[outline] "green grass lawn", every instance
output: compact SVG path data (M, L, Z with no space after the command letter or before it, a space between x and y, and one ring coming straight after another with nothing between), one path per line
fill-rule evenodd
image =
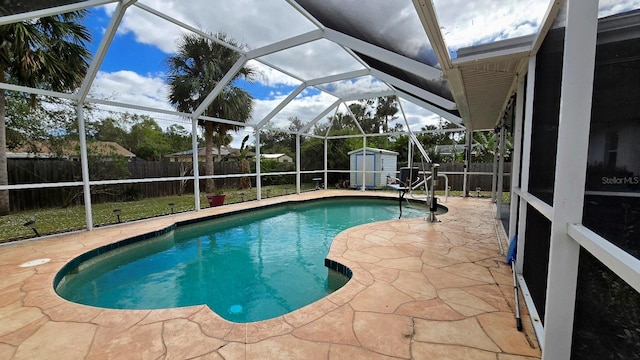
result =
M53 234L85 229L85 206L73 206L65 208L53 208L19 212L0 217L0 243L34 237L35 234L31 227L23 226L27 222L35 220L36 230L42 235ZM166 215L171 213L170 203L175 204L174 209L175 213L195 210L194 199L192 193L181 196L174 196L155 198L148 198L135 201L94 204L92 214L95 227L117 224L117 218L113 210L120 209L120 221L125 222ZM225 190L225 204L255 200L257 197L256 188L245 190ZM295 193L295 185L262 186L263 198L279 196ZM314 189L315 184L303 184L301 191L309 191ZM209 206L204 193L201 197L201 207L205 208ZM448 196L462 196L462 191L451 191ZM481 192L479 196L487 198L491 196L491 192ZM509 194L505 193L502 202L509 202ZM439 197L443 196L445 192L435 192ZM471 196L477 196L474 191Z
M31 227L24 226L27 222L35 220L36 229L40 235L52 234L86 229L85 206L71 206L66 208L51 208L18 212L0 217L0 243L10 241L34 237L35 234ZM170 202L174 204L174 212L194 211L195 207L193 194L184 194L186 195L154 198L147 198L134 201L94 204L92 208L93 223L95 227L116 224L118 219L113 210L120 209L120 221L125 222L171 214ZM225 204L255 200L257 197L256 188L245 190L225 190ZM295 185L274 185L272 186L262 186L263 198L295 193ZM210 206L204 194L201 194L201 209ZM300 188L303 192L315 189L313 184L305 184Z

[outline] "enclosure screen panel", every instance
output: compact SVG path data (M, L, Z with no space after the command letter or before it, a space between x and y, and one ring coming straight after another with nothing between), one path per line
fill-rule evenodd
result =
M531 206L528 204L525 235L523 275L531 294L533 301L541 319L544 319L549 255L549 251L551 227L551 222Z
M640 359L640 294L631 287L605 266L583 249L580 256L578 283L572 349L572 359L592 360L609 359Z
M536 57L535 89L534 93L530 169L529 192L552 206L555 174L558 135L559 113L563 55L563 43L564 29L550 31Z
M640 17L637 11L600 20L597 46L589 143L585 200L583 218L584 225L634 257L640 259L640 123ZM572 353L572 359L640 359L640 295L620 278L583 249L580 258Z

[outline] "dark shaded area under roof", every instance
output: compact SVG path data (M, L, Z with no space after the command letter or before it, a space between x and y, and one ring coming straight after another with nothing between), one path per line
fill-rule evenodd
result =
M5 16L50 8L75 3L82 2L85 0L0 0L0 16Z
M438 61L419 19L411 0L398 0L394 1L382 0L369 0L365 2L358 0L325 0L321 1L305 0L294 0L315 18L326 27L428 65L439 69ZM419 49L415 47L419 44Z
M439 68L438 62L424 30L415 11L412 1L408 0L390 2L385 0L371 0L364 3L357 0L327 0L323 1L303 0L295 0L299 5L326 27L435 68ZM378 70L453 102L453 97L446 81L435 81L425 79L415 74L411 74L384 62L361 54L355 53L371 68ZM421 43L419 50L415 51L416 43ZM453 114L459 117L458 111L447 111ZM400 19L390 24L393 18ZM402 11L410 7L409 11Z
M445 80L437 81L429 81L414 74L403 70L391 65L365 55L357 52L355 53L372 68L378 70L417 87L451 101L454 101L452 94ZM458 111L445 109L438 105L428 101L418 95L400 87L395 86L398 90L403 91L414 96L419 99L431 104L452 114L459 117L460 115Z

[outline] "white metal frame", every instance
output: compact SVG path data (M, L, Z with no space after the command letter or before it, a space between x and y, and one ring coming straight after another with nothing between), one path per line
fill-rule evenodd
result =
M441 34L432 1L412 0L442 69L429 66L331 29L327 29L296 3L290 0L285 1L316 26L315 30L252 50L237 49L164 13L133 0L90 0L1 18L0 25L71 11L116 3L116 8L79 91L75 93L64 93L0 83L0 89L75 100L80 136L83 181L79 182L3 185L0 190L79 186L83 185L87 230L93 230L90 187L96 185L185 180L194 180L195 210L200 210L199 179L254 175L259 199L261 199L261 169L258 160L255 174L219 175L203 176L199 173L197 143L198 120L213 121L252 128L256 141L256 156L260 155L260 131L267 128L270 121L306 88L312 87L334 96L319 85L336 81L371 75L388 85L388 91L339 97L296 133L296 171L276 174L296 174L296 193L301 193L301 174L323 173L325 189L329 172L349 172L345 170L331 170L327 168L328 140L360 136L365 149L368 137L390 135L363 133L352 136L317 136L309 133L313 126L329 113L348 101L374 96L395 95L444 117L458 125L463 120L445 110L457 110L464 115L468 109L465 102L464 83L456 62L451 60ZM509 238L518 235L517 274L545 359L566 360L570 355L579 247L585 249L636 290L640 292L640 261L581 225L584 189L574 184L584 182L590 113L596 35L598 0L554 0L549 3L542 26L530 46L520 46L502 55L516 55L529 51L529 65L521 69L516 84L517 90L515 134L511 176L512 192ZM241 55L238 62L193 114L162 110L89 97L89 90L125 12L132 6L231 48ZM89 177L83 105L88 103L179 116L191 120L194 171L192 176L167 178L90 181ZM566 21L565 53L563 71L559 139L571 138L558 144L554 199L552 207L528 193L531 143L536 65L536 54L558 14L562 14ZM300 82L299 86L256 124L246 124L231 120L201 116L205 109L248 60L254 60L281 72ZM321 39L335 42L362 65L362 69L315 79L303 79L265 60L263 56ZM528 204L550 220L552 225L545 324L543 328L522 276ZM445 99L378 70L369 68L356 56L355 51L377 58L396 67L432 80L448 79L456 102ZM324 169L301 171L300 146L301 136L324 138ZM525 73L528 77L526 93L528 98L523 98ZM480 55L463 60L485 59Z
M546 302L545 309L545 333L543 356L548 359L570 359L571 348L580 245L569 237L567 226L572 223L581 223L584 198L584 187L575 184L585 184L591 113L591 104L595 63L598 4L598 0L567 0L564 53L572 56L563 56L562 78L555 180L553 202L554 211L551 220L551 232ZM572 141L561 141L569 138Z

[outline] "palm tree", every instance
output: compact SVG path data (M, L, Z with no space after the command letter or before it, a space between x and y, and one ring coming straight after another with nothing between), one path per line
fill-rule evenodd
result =
M86 47L85 43L90 41L90 33L80 22L86 14L86 10L73 12L19 22L0 26L0 82L17 84L37 88L42 88L58 91L67 91L77 88L81 83L86 73L91 54ZM6 134L6 91L2 90L0 94L0 185L8 185ZM8 190L0 190L0 216L8 214L10 209L9 194ZM36 96L31 95L31 106L36 107Z
M395 119L397 114L399 110L397 102L398 101L396 96L388 96L384 97L378 97L378 101L376 109L376 117L384 120L383 128L385 132L389 132L389 120Z
M210 39L194 34L184 34L178 42L176 54L167 59L169 71L170 101L180 112L193 112L237 61L240 57L239 53ZM251 117L253 99L249 93L234 85L235 80L242 77L251 81L255 75L255 69L245 66L238 72L234 78L204 111L203 115L218 118L230 119L242 122L247 121ZM240 130L238 126L209 121L200 121L199 124L204 127L206 156L205 175L213 175L213 148L215 144L219 155L222 146L228 144L228 132ZM219 33L215 35L218 39L235 47L240 47L235 41L228 39L225 34ZM212 192L216 186L212 179L208 179L206 183L205 192Z

